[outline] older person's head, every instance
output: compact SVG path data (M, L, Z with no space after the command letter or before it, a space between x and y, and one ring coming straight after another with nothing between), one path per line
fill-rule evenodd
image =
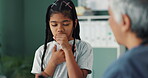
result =
M138 45L142 42L146 40L148 40L148 0L108 0L110 1L109 6L109 11L110 17L109 21L112 29L117 40L117 42L126 46L129 48L135 47L132 45ZM132 43L132 41L135 41L135 43Z

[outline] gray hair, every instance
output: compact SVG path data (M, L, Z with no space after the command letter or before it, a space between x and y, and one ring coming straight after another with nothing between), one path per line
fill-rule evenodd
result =
M115 17L115 19L118 23L122 21L122 14L125 14L129 16L130 17L131 25L131 31L135 33L136 33L137 37L141 38L142 39L146 39L144 38L148 39L148 34L147 36L148 32L148 0L110 0L110 3L109 4L110 8L112 11Z

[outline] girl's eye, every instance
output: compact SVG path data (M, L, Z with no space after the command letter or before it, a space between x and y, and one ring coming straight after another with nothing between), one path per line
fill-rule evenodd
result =
M58 25L56 24L50 24L55 27L56 26Z
M69 26L69 24L63 24L63 26Z

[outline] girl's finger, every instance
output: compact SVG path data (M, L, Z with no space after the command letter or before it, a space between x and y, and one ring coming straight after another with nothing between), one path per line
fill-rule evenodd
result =
M55 45L52 50L52 52L56 52L57 50L57 46Z

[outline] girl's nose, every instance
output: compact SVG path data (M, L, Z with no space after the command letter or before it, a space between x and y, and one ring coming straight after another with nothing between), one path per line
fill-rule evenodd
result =
M64 29L62 25L59 25L58 28L57 32L58 30L58 33L63 33Z

